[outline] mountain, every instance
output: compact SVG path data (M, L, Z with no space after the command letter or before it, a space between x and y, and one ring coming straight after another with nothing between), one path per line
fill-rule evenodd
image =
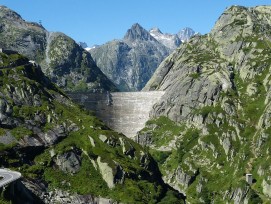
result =
M100 46L98 45L93 45L92 47L88 47L84 48L85 50L89 52L90 50L96 48Z
M162 203L166 200L182 202L184 197L164 184L161 178L161 174L156 163L146 150L136 143L123 135L115 132L106 127L103 123L86 111L81 109L75 104L55 85L43 74L39 66L25 57L13 51L2 49L0 53L0 161L1 167L9 168L21 172L24 178L1 190L0 203L34 203L110 203L114 202L129 203Z
M108 78L116 84L118 89L122 91L134 91L141 90L145 85L161 62L180 45L183 38L187 39L192 36L193 29L187 30L180 39L177 34L163 34L158 28L154 28L149 31L145 30L143 27L136 23L128 30L123 39L119 40L114 40L100 46L87 49L91 54L94 60Z
M187 42L190 38L196 34L196 32L192 29L188 27L185 28L179 31L177 35L182 42Z
M158 41L167 47L171 50L173 51L178 47L180 46L181 42L181 41L177 34L164 34L158 29L160 28L153 28L149 31L151 35L152 36Z
M93 60L88 52L78 45L74 40L62 33L54 32L49 32L39 24L23 20L20 15L4 6L0 6L0 48L15 50L40 64L41 64L42 70L49 78L59 86L68 91L93 91L116 90L116 88L112 82L102 73Z
M89 47L88 46L86 42L78 42L78 43L81 47L85 49L85 48Z
M129 90L130 91L141 90L150 78L160 63L165 57L169 55L169 49L165 46L157 41L155 38L150 35L150 33L138 24L134 24L127 32L122 40L114 40L107 43L96 48L94 48L89 51L94 60L97 64L110 80L114 82L119 90L125 91Z
M151 114L151 120L147 122L145 127L138 135L138 142L149 147L152 154L156 159L162 172L164 181L185 194L189 203L270 203L271 197L270 163L271 129L271 103L270 99L271 93L271 59L270 55L271 47L271 6L260 6L248 8L240 6L231 6L220 16L211 32L205 35L192 37L188 42L184 42L178 49L163 61L143 90L161 90L166 91L158 103L154 105ZM252 180L246 179L252 174Z
M141 26L137 23L133 25L132 26L129 30L128 28L128 30L124 37L124 40L132 42L135 41L155 41L154 38L152 38L148 31L147 31Z

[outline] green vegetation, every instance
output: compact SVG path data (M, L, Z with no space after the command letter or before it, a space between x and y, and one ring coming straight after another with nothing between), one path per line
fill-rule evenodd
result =
M163 165L167 159L172 153L171 151L158 151L154 149L150 149L150 151L149 149L150 153L155 160L159 165Z
M151 146L144 149L137 144L121 135L106 128L103 123L89 113L73 104L56 88L43 82L36 83L35 71L28 70L19 63L24 59L19 56L1 56L6 67L17 63L17 69L0 69L1 98L8 105L13 107L12 117L21 123L15 127L1 128L0 135L10 133L19 140L24 136L37 137L25 123L34 118L36 114L45 115L45 121L35 121L44 133L62 125L67 131L65 136L52 145L37 153L31 161L23 164L18 155L3 155L2 160L12 168L17 169L20 165L20 170L26 178L45 180L49 185L49 189L61 188L72 193L100 195L125 203L180 203L179 195L165 187L161 180L160 173L152 158L155 159L166 181L185 192L189 203L233 203L233 195L246 195L249 203L270 203L270 199L263 189L263 182L271 183L267 178L270 174L270 148L271 144L270 109L270 29L265 20L261 25L256 18L269 18L268 13L257 15L262 12L260 7L254 10L235 6L227 10L224 17L220 18L218 24L210 34L193 38L170 57L172 63L168 75L164 77L163 85L172 83L165 80L172 80L173 87L168 87L164 100L165 110L159 109L158 115L164 114L174 118L179 112L170 112L186 104L192 110L187 117L175 122L164 116L152 119L146 123L146 127L138 133L151 138ZM64 63L62 59L77 55L74 42L64 36L58 36L57 40L52 42L50 52L52 65L57 67L58 63ZM74 151L80 159L80 169L77 173L61 170L61 166L56 164L57 156ZM126 178L120 178L111 190L101 174L98 164L98 158L109 166L115 176L118 170L124 172ZM79 75L88 75L92 73L85 64L91 63L86 56L78 55L77 60L68 62ZM87 90L90 81L95 86L102 81L91 77L76 84L71 76L66 82L68 87L74 90ZM188 83L192 91L186 90L190 95L183 100L176 100L178 96L173 88L178 86L179 78ZM19 98L21 103L14 101L13 93L16 97L22 95L39 95L41 104L35 105L24 97ZM253 173L253 184L248 184L245 180L245 173ZM1 145L0 149L6 152L19 144ZM66 74L65 70L58 68L54 73ZM154 79L154 87L161 87ZM172 96L177 103L172 105ZM124 82L119 85L125 89ZM24 71L32 71L26 75Z
M12 110L7 115L10 122L16 121L18 122L11 125L4 126L0 128L0 136L8 133L19 141L29 138L29 145L25 140L23 146L18 143L6 145L0 143L0 151L6 150L1 157L1 164L12 169L20 171L25 179L38 180L48 182L48 190L61 189L71 193L86 195L100 196L126 203L157 203L166 195L172 199L176 197L161 180L160 173L152 157L140 145L120 134L109 129L99 120L89 112L72 103L64 94L44 77L38 67L33 67L30 65L22 65L18 66L14 65L14 67L1 69L0 87L3 112L7 106ZM68 152L73 152L79 159L79 168L78 172L70 173L70 170L64 171L56 161L58 157ZM99 165L98 158L112 170L113 180L116 186L110 190L106 181L101 174L101 168ZM60 135L56 140L47 141L51 134L55 136ZM119 182L115 181L114 177L120 176L116 174L122 174ZM108 139L104 140L100 139L101 134ZM30 150L31 154L23 152ZM39 135L44 133L44 138ZM38 147L34 144L37 140ZM5 202L3 196L0 197Z
M32 135L32 131L28 129L27 128L22 126L18 126L18 127L12 129L10 132L14 137L18 140L23 137L26 136L30 136Z
M2 53L0 53L0 57L1 63L0 68L12 67L28 63L28 59L27 58L22 56L22 55L17 54L13 54L9 55Z
M200 77L200 73L193 73L189 75L190 77L194 79L198 79Z
M218 105L216 106L205 106L199 109L195 109L193 112L194 115L203 115L201 116L205 119L208 115L210 113L217 113L215 114L221 113L225 113L225 112L222 108L222 107Z
M100 195L104 197L107 197L109 193L109 190L106 183L102 178L100 172L96 170L86 155L82 155L82 164L79 172L73 175L68 173L65 173L60 170L48 167L44 168L44 179L50 183L50 186L53 190L53 188L57 188L65 190L83 195L89 194L94 195Z
M182 162L183 158L183 157L193 146L197 144L197 140L199 136L199 131L196 129L188 129L182 137L182 138L177 144L177 149L178 163Z
M168 118L164 116L161 116L161 117L151 120L147 121L146 126L141 132L140 134L145 132L149 132L150 131L152 135L151 136L153 143L154 144L158 147L162 146L167 144L177 136L180 135L180 134L183 129L183 127L179 124L176 123Z

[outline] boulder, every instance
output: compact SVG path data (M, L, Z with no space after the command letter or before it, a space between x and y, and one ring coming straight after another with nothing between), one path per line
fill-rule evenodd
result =
M70 173L74 174L80 171L81 163L81 159L79 155L78 155L73 151L68 151L70 152L66 152L63 154L57 155L54 159L55 164L60 168L63 172Z

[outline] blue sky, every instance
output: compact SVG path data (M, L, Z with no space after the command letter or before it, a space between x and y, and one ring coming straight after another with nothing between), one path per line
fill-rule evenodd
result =
M190 27L203 34L208 33L215 23L218 18L226 8L231 5L255 6L258 5L271 5L271 0L178 0L0 0L0 5L5 5L20 14L25 20L37 22L41 20L44 27L50 31L59 31L68 35L78 41L84 41L90 46L94 44L102 44L113 39L119 39L123 37L128 29L135 23L141 24L147 31L153 27L159 27L162 32L167 33L176 33L181 29L185 27Z

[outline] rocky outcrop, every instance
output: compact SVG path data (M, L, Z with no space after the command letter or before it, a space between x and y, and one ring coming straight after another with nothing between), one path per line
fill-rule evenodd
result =
M262 183L263 192L267 197L271 198L271 185L264 179Z
M33 127L33 123L32 126L28 126L28 128L33 130L33 134L35 135L26 135L21 139L18 141L21 146L23 146L27 147L31 146L35 147L36 146L40 146L47 147L57 143L60 140L64 138L70 133L64 126L65 125L59 125L51 130L44 132L39 128L37 127Z
M23 181L19 181L13 184L13 188L14 194L16 194L17 199L13 201L16 203L27 204L39 204L46 203L44 204L57 203L63 204L70 203L78 203L99 204L110 204L117 203L112 200L100 197L96 197L91 195L85 195L73 194L69 192L59 189L57 189L46 191L46 186L47 184L41 182L28 180L24 179ZM10 190L11 192L11 189L7 189Z
M99 167L104 180L105 180L109 188L113 188L115 186L114 181L113 169L106 163L101 162L101 158L99 157L98 157L97 162Z
M0 122L2 126L11 127L15 125L16 125L16 119L15 121L13 117L12 119L12 111L13 113L12 106L4 99L0 99Z
M100 70L96 65L88 52L78 45L74 40L62 33L52 32L48 32L41 24L26 21L22 19L20 15L4 6L0 6L0 47L9 50L15 50L42 65L43 72L54 82L67 91L87 91L85 90L94 91L116 90L114 85Z
M178 167L173 174L171 174L168 172L169 174L164 177L164 180L166 180L168 184L169 183L176 189L180 191L183 191L180 189L187 189L189 185L191 185L194 181L199 173L197 170L192 170L194 171L190 173L192 174L187 174L187 173L183 171L181 167ZM180 188L180 185L182 185L182 188Z
M63 153L65 154L60 154L56 156L54 160L55 160L55 164L64 172L70 173L74 173L72 174L79 172L81 166L81 162L80 155L81 155L80 150L77 150L77 154L75 151L70 151Z
M42 199L46 201L44 203L48 204L53 203L65 204L68 203L78 203L97 204L109 204L118 203L113 201L113 200L100 197L96 197L89 195L76 195L78 194L73 195L68 192L67 192L60 190L54 190L56 191L51 191L46 195Z

